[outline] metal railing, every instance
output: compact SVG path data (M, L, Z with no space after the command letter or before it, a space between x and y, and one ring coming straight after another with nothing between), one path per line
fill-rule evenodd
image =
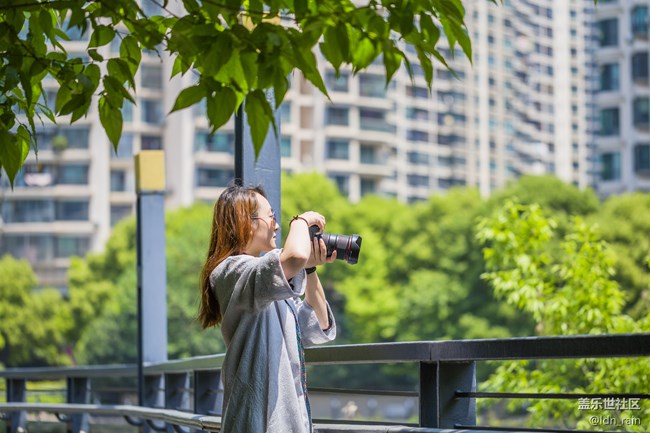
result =
M306 349L306 360L309 365L389 363L414 363L419 371L418 393L386 391L382 394L418 396L418 426L365 422L343 422L339 420L316 420L316 432L354 431L379 432L432 432L441 429L486 430L513 430L507 428L476 425L476 398L570 398L575 399L593 396L577 394L494 393L476 392L476 361L584 358L642 357L650 356L650 333L637 334L569 336L565 337L536 337L455 341L430 341L333 346ZM122 416L133 425L146 425L148 430L185 432L187 428L197 431L219 431L222 399L219 382L224 355L214 355L166 362L144 366L144 402L141 406L127 405L91 405L92 381L101 378L120 376L136 377L138 368L134 365L120 365L50 368L19 368L0 371L0 378L5 379L6 403L0 403L0 413L4 413L8 433L25 431L26 412L41 411L54 413L68 425L68 430L76 433L88 431L89 415L103 415ZM40 380L66 380L66 404L28 403L26 382ZM325 392L348 392L381 395L382 391L319 389ZM518 426L517 431L570 431L549 428L533 429ZM639 393L620 395L627 398L649 399L650 394Z

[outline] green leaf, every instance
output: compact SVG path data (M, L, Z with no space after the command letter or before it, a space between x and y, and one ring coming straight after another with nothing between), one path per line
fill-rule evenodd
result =
M433 66L431 61L424 52L423 50L418 47L416 50L419 61L420 59L420 64L423 70L427 84L430 91L433 79Z
M273 86L274 95L275 103L275 109L279 108L289 88L289 81L287 77L281 72L275 75L275 78Z
M246 93L248 90L248 86L240 59L240 56L235 54L231 56L228 62L222 66L214 78L223 83L233 85L238 89L236 90Z
M428 51L434 50L440 36L440 30L431 17L431 16L423 12L420 16L420 23L421 33L423 37L423 42Z
M109 75L117 79L120 83L124 83L128 81L129 84L132 89L135 89L135 81L128 62L120 58L110 58L107 64L107 68Z
M257 89L249 93L246 98L244 107L247 117L251 132L251 136L256 158L258 157L268 132L271 121L273 117L273 113L264 93L261 90Z
M142 55L139 43L135 37L131 35L126 35L123 39L120 45L120 56L123 60L127 61L131 70L132 74L135 74L139 66L141 59Z
M61 114L61 110L64 105L70 100L71 96L71 91L69 85L63 85L58 88L55 105L55 111L57 114Z
M106 132L116 152L122 131L123 121L121 110L117 107L112 106L108 99L104 96L101 96L98 104L100 121Z
M304 41L297 38L294 32L291 38L291 43L296 66L302 71L305 77L321 91L324 95L328 96L327 90L317 66L317 61L309 45L303 45Z
M25 127L20 125L15 135L5 130L0 130L0 137L3 137L0 141L0 165L8 175L12 188L16 174L24 162L28 154L30 148L29 133Z
M207 99L207 114L213 131L215 131L226 123L231 118L239 104L237 96L233 90L227 87L222 87L214 93L215 94Z
M135 100L133 97L119 80L111 76L104 76L103 79L104 89L105 89L107 98L111 100L111 102L114 106L118 107L122 105L122 100L125 98L135 104Z
M94 29L89 41L88 48L99 47L103 46L111 42L114 38L116 34L112 26L102 25L97 25Z
M98 62L103 62L104 60L103 56L98 53L96 49L89 49L88 51L89 57Z
M386 85L387 87L391 79L400 66L404 55L400 50L393 46L391 42L385 41L384 46L383 61L385 68Z
M229 63L229 62L233 56L233 40L226 34L221 34L213 41L210 49L202 60L200 59L196 61L203 67L204 73L211 76L214 76L219 73L224 66Z
M66 104L64 104L58 114L63 115L70 114L74 111L86 104L88 99L85 94L74 94Z
M320 45L321 51L325 57L332 65L337 72L337 74L341 64L348 61L350 53L349 39L347 30L347 26L343 23L339 22L336 27L329 27L325 29L323 41Z
M258 67L257 61L258 59L258 54L255 52L248 51L244 52L240 55L240 59L246 81L248 85L248 88L253 88L257 87Z
M177 97L174 105L170 113L184 109L197 103L203 99L206 95L206 91L205 87L200 84L194 86L188 87L182 90Z
M376 47L368 37L362 36L357 45L353 53L353 65L355 70L359 70L363 69L367 67L373 62L377 55Z

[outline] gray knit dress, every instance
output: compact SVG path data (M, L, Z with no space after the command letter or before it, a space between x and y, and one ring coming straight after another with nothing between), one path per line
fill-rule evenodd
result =
M224 398L221 433L307 433L312 431L308 400L305 392L304 371L301 346L305 347L334 340L336 333L336 326L331 310L328 304L329 328L323 332L312 306L299 298L305 293L306 277L304 270L287 282L280 264L280 248L259 257L241 255L229 257L217 266L211 274L210 283L218 299L223 317L221 329L227 348L222 371Z

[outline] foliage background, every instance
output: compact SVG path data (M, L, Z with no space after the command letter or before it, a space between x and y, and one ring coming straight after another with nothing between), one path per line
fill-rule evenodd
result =
M328 233L360 234L364 239L359 264L351 266L340 261L319 270L340 328L336 344L377 342L600 333L645 332L650 331L650 194L637 193L613 197L601 204L592 191L581 191L552 177L525 177L485 201L473 188L458 188L420 203L407 205L385 197L366 196L357 204L348 203L330 180L318 174L282 175L282 233L287 234L289 217L312 208L328 216ZM74 260L69 272L70 286L67 298L52 289L34 290L38 283L28 264L6 256L0 260L0 311L3 325L0 331L0 361L6 366L119 363L136 361L135 221L129 218L116 226L104 252ZM199 202L191 207L166 212L169 357L173 359L224 352L224 346L218 328L202 332L194 319L198 302L197 276L206 252L212 206ZM650 387L648 360L621 360L509 363L498 365L479 364L479 377L485 390L589 392L639 392ZM311 386L414 389L416 378L406 366L378 366L362 365L347 369L338 366L318 367L309 372ZM571 426L584 421L575 404L547 401L527 406L534 421L554 419L558 425ZM523 408L512 404L509 409L516 412Z

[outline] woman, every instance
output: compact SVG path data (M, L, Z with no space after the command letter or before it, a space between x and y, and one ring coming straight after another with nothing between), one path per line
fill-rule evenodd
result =
M335 322L316 271L316 265L333 262L337 253L326 258L326 247L322 239L310 237L309 226L316 225L322 232L326 219L315 211L306 212L292 219L284 248L276 249L276 231L280 229L274 213L261 187L245 187L232 185L223 192L215 205L208 256L202 272L202 291L199 319L204 328L219 325L227 348L222 370L224 397L221 432L307 433L313 431L305 379L303 347L333 340L336 333Z

